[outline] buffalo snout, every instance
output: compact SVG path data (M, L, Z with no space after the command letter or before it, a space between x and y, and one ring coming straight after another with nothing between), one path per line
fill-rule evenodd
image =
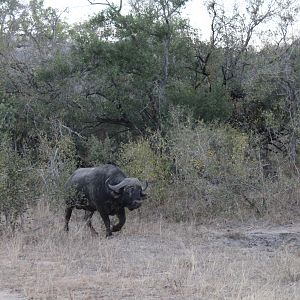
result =
M128 209L131 211L140 207L141 206L143 201L141 200L134 200L129 206L128 204Z

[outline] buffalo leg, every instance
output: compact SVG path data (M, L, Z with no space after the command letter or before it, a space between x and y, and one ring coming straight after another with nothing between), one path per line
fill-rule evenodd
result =
M106 237L108 237L112 235L112 232L110 226L110 222L109 215L105 214L104 214L100 212L100 215L105 225L106 229Z
M112 232L120 231L123 226L124 225L126 220L125 209L123 208L122 210L121 208L117 214L117 218L118 216L119 222L117 224L112 227Z
M88 227L89 227L92 235L98 235L97 231L96 231L92 225L92 221L91 220L94 213L94 211L86 211L85 214L84 218Z
M70 220L73 208L74 207L66 207L65 212L65 225L64 227L65 231L69 231L69 220Z

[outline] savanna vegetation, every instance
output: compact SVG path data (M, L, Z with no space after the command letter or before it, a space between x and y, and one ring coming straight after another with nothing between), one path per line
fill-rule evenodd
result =
M299 0L255 0L237 1L233 11L224 10L221 0L204 1L211 20L202 26L211 30L207 40L184 17L183 10L189 0L127 0L128 8L124 9L125 1L87 1L87 5L98 7L100 11L82 24L68 24L64 19L65 14L45 6L42 0L1 0L0 6L0 299L14 299L13 292L31 299L300 299L300 227L299 223L300 111L300 37L295 28L299 12ZM149 181L148 196L140 209L127 214L128 220L123 230L112 239L105 239L102 221L96 216L92 219L101 237L93 239L84 224L82 210L74 212L68 234L63 231L65 181L76 168L96 165L109 162L119 165L130 176Z
M202 25L210 28L210 38L206 41L181 14L187 0L130 1L130 10L125 13L121 1L118 5L107 2L99 6L99 12L82 24L67 24L58 10L43 6L43 1L33 0L26 4L18 0L2 0L0 6L0 136L0 208L2 229L22 227L30 210L41 203L46 203L55 211L62 206L65 180L75 168L110 162L118 163L128 174L150 181L149 198L141 214L155 213L159 216L174 221L195 220L224 217L244 219L250 217L288 218L299 213L300 60L300 39L293 29L299 10L297 1L268 1L248 0L243 10L236 6L233 12L224 11L221 2L210 0L205 2L212 23Z

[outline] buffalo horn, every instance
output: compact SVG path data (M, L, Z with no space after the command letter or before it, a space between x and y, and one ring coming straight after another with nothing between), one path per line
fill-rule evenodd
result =
M143 181L142 192L143 192L147 189L148 185L148 183L146 180L144 183Z
M129 186L138 185L142 186L141 182L136 178L126 178L118 184L114 185L112 185L108 184L108 187L112 190L117 193L119 193L120 189L126 186Z

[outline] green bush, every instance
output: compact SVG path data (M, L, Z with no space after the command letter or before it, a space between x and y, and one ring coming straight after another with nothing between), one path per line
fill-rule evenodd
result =
M39 145L38 151L38 156L34 155L30 155L24 150L22 154L19 153L10 146L14 144L8 139L4 140L0 145L0 222L4 219L9 226L14 230L17 224L24 219L23 215L39 201L43 201L49 203L50 207L56 210L61 207L65 193L65 182L76 167L76 151L75 144L70 136L54 135L54 138L49 139L45 136L41 135L37 144Z
M108 162L112 162L115 161L115 153L114 149L113 142L108 136L104 140L100 140L96 137L92 135L88 140L87 145L88 151L88 155L87 159L90 164L93 165L103 164Z
M211 122L216 120L220 120L225 121L229 119L233 112L233 108L226 90L222 85L216 85L210 92L207 88L196 89L190 85L178 81L176 81L168 87L168 95L169 99L172 103L176 105L180 105L190 109L193 113L194 118L203 120L206 122Z
M65 183L70 175L76 168L76 150L74 142L70 136L60 136L50 140L45 137L40 137L39 158L40 166L39 164L40 189L41 193L40 194L41 199L47 201L55 208L63 203L63 199L65 196Z
M130 177L136 177L149 183L151 187L149 187L151 198L149 205L156 206L161 204L167 196L166 193L166 189L171 176L171 163L166 154L165 147L166 147L164 139L158 134L154 134L148 139L142 139L122 145L119 151L119 156L118 163Z
M33 202L36 197L37 190L35 188L36 172L25 152L21 155L11 147L12 143L9 139L2 141L0 145L0 215L5 217L6 224L14 230L16 225Z

